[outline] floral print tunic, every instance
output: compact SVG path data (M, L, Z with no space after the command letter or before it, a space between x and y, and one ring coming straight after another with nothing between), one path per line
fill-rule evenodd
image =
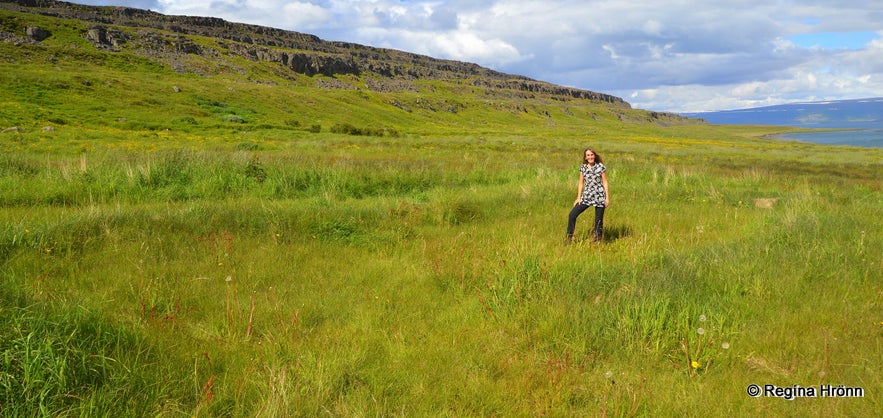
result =
M580 172L584 179L584 188L580 200L580 204L591 206L601 207L605 206L606 195L601 176L607 169L603 163L597 162L593 165L584 164L580 166Z

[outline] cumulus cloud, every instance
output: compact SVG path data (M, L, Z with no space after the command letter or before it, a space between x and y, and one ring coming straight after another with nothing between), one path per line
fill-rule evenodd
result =
M327 39L408 51L441 58L472 62L504 72L518 74L567 86L582 88L620 96L639 108L675 111L726 109L817 99L838 99L883 96L883 3L847 0L797 0L786 2L763 0L702 1L664 0L649 2L642 0L300 0L214 0L206 3L181 0L83 1L79 3L121 5L151 9L162 13L209 16L309 33ZM877 33L867 44L832 48L797 45L791 40L802 35L850 32Z

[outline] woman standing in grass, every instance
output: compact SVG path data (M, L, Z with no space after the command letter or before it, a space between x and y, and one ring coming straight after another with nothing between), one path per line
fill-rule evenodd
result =
M600 242L603 237L603 218L605 209L610 203L609 190L606 172L606 167L603 163L602 158L591 148L587 148L584 152L583 163L580 167L577 198L569 215L565 245L570 244L572 240L578 216L591 206L595 206L595 216L593 230L593 241Z

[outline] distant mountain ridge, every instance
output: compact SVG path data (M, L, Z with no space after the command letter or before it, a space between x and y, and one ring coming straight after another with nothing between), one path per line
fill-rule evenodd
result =
M722 111L679 113L683 116L693 118L700 118L710 123L717 124L737 124L776 125L815 128L845 128L879 130L883 129L883 98L867 98L863 99L809 102L804 102L754 108Z

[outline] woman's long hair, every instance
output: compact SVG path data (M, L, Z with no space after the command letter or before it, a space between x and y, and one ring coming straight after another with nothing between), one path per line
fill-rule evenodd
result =
M586 158L585 159L585 154L588 150L593 152L595 156L595 161L598 163L602 163L603 165L603 161L601 157L593 148L589 147L584 150L582 156L583 154L583 164L588 164L588 162Z

